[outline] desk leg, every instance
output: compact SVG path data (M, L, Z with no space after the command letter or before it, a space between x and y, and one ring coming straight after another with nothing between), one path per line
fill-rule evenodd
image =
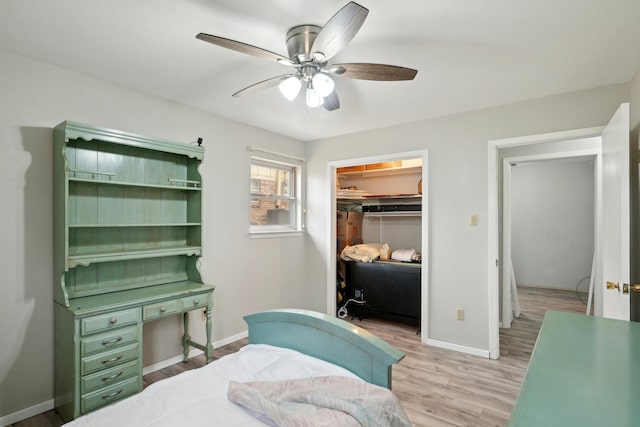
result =
M183 362L188 362L189 358L189 343L190 339L189 332L189 312L184 312L183 316L183 320L184 332L182 339L183 351Z
M212 305L208 305L206 313L206 337L207 341L206 346L204 352L205 352L206 362L207 364L213 360L213 346L211 341L212 331Z

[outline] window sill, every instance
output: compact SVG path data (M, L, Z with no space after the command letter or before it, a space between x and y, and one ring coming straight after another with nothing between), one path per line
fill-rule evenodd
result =
M249 234L251 238L273 238L294 237L303 236L305 231L295 230L270 230L260 231L250 230Z

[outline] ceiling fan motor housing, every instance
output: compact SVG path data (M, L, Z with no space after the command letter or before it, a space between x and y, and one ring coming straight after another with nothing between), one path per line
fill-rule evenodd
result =
M289 58L295 62L301 63L313 60L311 53L311 49L316 38L322 27L315 25L300 25L292 28L287 32L286 38L286 42Z

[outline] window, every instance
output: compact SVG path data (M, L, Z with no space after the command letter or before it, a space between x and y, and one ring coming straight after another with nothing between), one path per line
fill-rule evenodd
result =
M251 163L250 203L251 217L251 223L250 232L255 233L268 233L297 232L301 231L301 166L256 157L252 157Z

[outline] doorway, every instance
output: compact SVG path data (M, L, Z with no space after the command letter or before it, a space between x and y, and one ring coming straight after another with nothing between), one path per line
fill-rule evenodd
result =
M336 279L337 275L336 250L336 241L337 229L336 224L337 194L336 177L338 168L354 167L360 165L404 161L415 159L421 160L421 173L420 177L422 190L421 205L422 203L421 216L417 219L420 229L420 248L418 248L422 258L420 280L421 299L420 297L420 322L421 326L420 333L422 342L426 342L428 331L427 323L428 315L428 306L427 302L429 277L429 252L428 229L429 204L428 177L428 150L422 150L411 152L397 153L378 156L356 158L345 160L328 162L328 192L331 202L327 205L331 208L327 214L327 239L328 245L327 252L328 256L327 263L327 313L333 315L337 312L337 296ZM416 193L418 189L416 184Z
M510 230L510 224L504 224L503 182L510 182L509 164L513 159L530 161L568 158L586 156L595 156L596 169L600 169L600 144L603 128L599 127L572 131L500 140L490 141L488 151L489 181L489 204L488 208L489 226L489 263L494 266L489 271L489 358L499 358L499 331L501 326L509 325L512 318L510 278L511 280L511 240L509 235L505 239L505 230ZM596 205L599 206L600 182L596 179ZM596 228L600 217L596 212Z
M594 262L595 236L596 156L575 157L529 160L525 157L504 159L503 202L504 206L503 225L504 241L510 243L509 252L504 254L504 259L511 259L510 288L512 292L511 318L506 324L504 312L501 338L512 339L515 333L509 332L509 328L521 329L534 323L541 323L547 309L554 310L587 313L588 306L593 307L591 295Z

